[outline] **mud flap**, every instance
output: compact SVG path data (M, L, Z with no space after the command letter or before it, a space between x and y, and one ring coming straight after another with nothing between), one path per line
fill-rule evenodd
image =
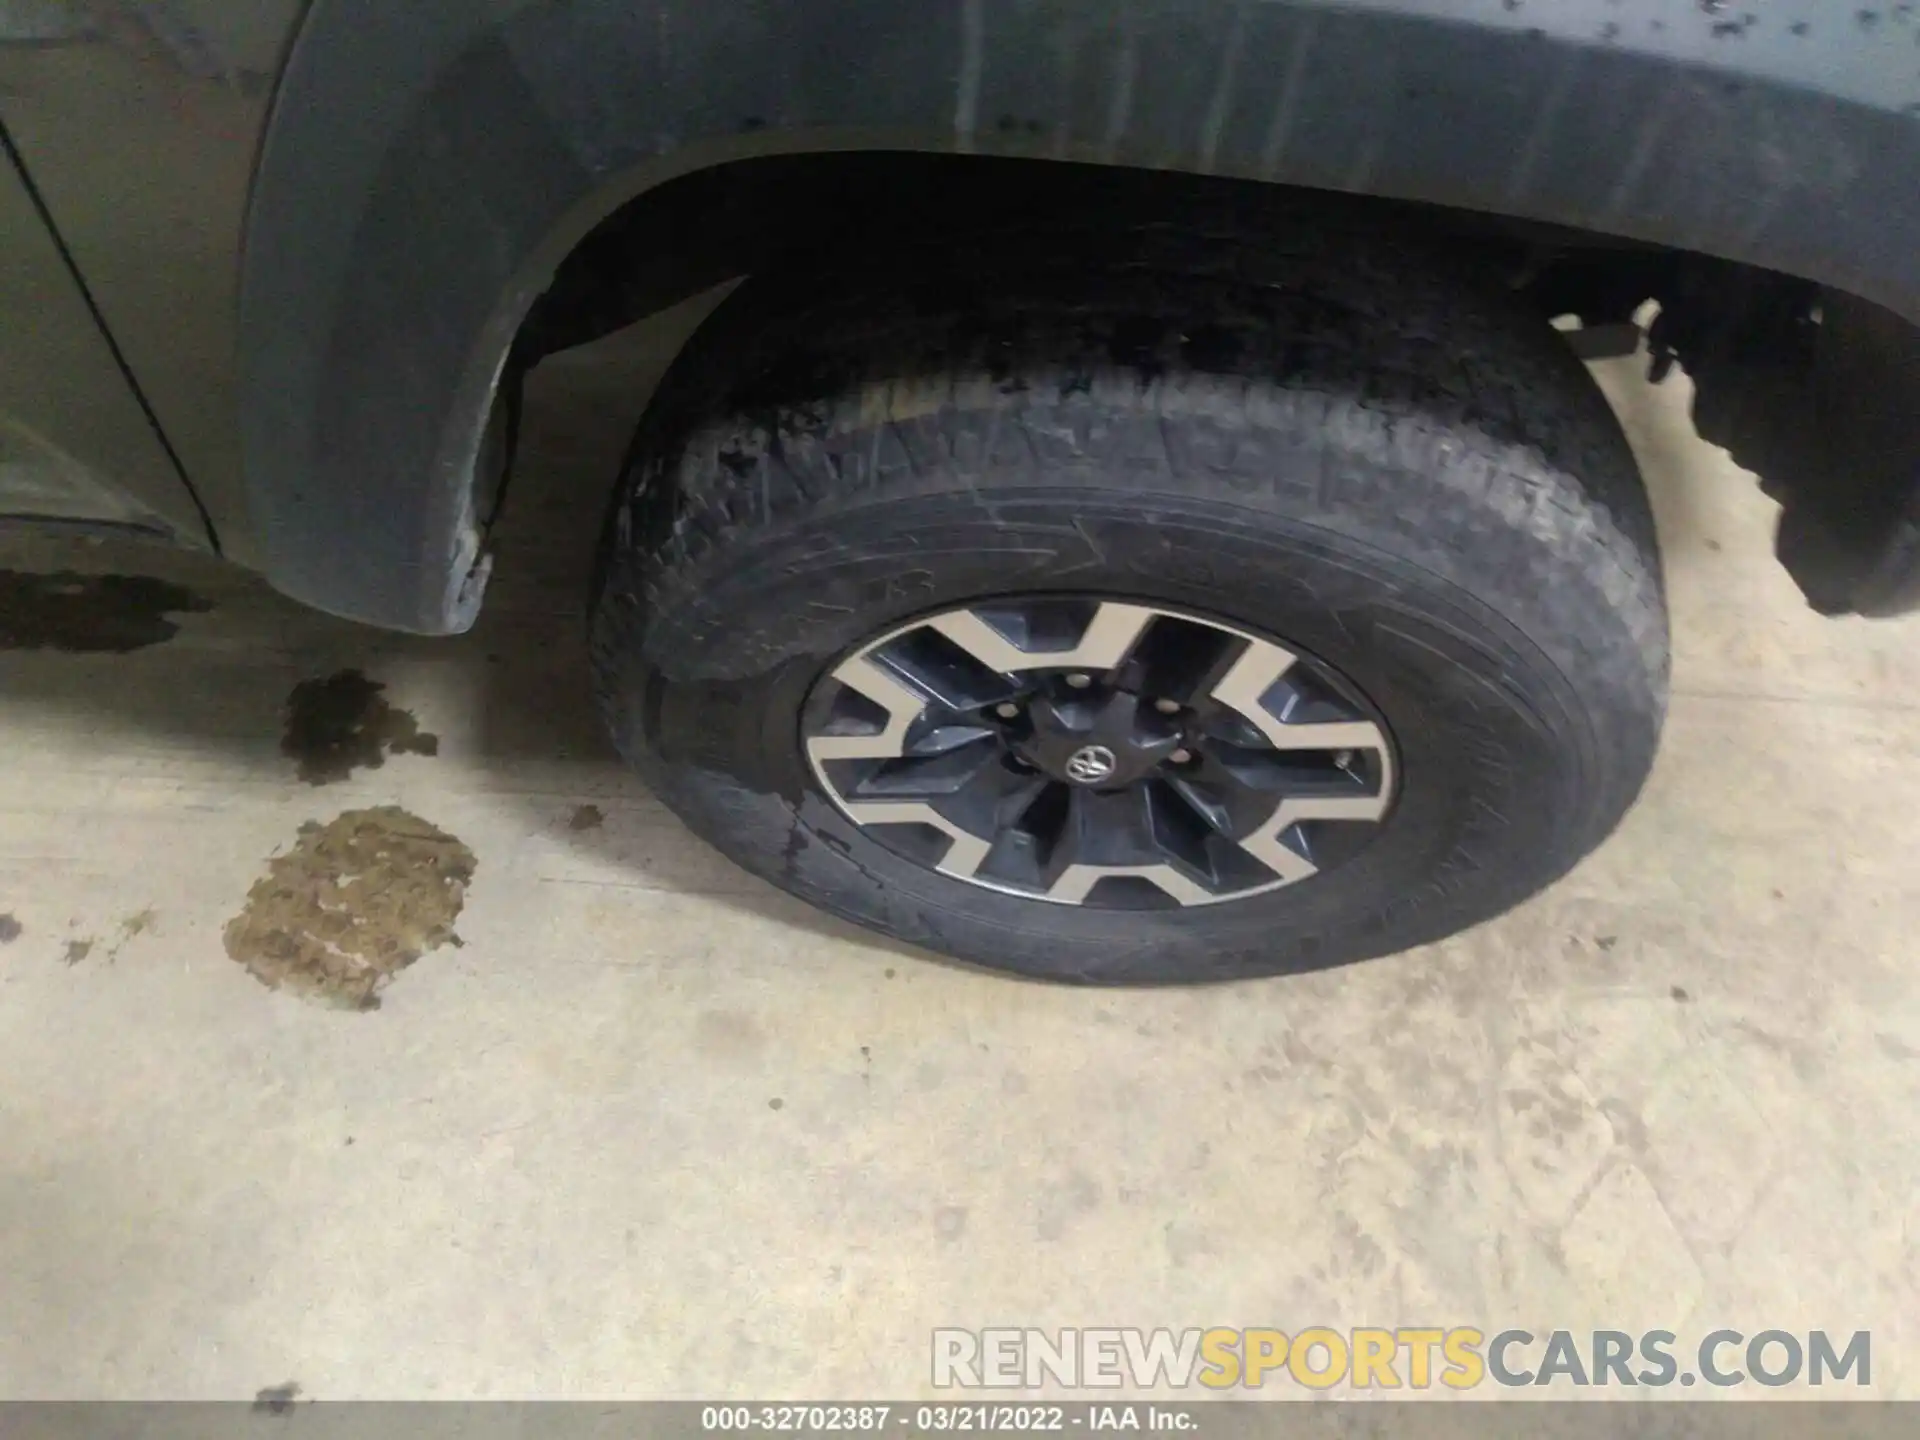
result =
M1819 471L1788 492L1777 539L1777 553L1817 611L1891 617L1920 608L1920 330L1889 312L1861 300L1829 293L1822 302L1819 346L1812 387L1821 461Z
M1694 421L1702 438L1727 448L1738 463L1758 474L1764 491L1782 504L1775 551L1814 609L1829 615L1894 616L1920 608L1920 330L1891 312L1849 295L1726 267L1700 267L1678 277L1649 336L1656 383L1677 358L1695 381Z

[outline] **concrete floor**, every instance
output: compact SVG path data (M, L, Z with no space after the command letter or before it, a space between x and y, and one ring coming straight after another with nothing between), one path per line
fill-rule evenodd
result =
M1920 1094L1920 626L1817 619L1770 557L1771 505L1686 423L1684 376L1649 390L1625 361L1600 367L1656 491L1678 649L1672 721L1652 785L1615 840L1547 896L1454 942L1338 973L1188 992L1104 993L1038 987L949 968L818 917L708 853L618 768L589 715L579 613L586 550L638 388L619 344L543 371L494 596L476 633L440 643L383 635L300 610L238 572L163 552L13 540L0 568L155 573L210 602L169 641L121 655L0 653L0 908L18 927L0 950L0 1397L240 1397L291 1380L312 1396L914 1395L928 1390L930 1329L958 1325L1434 1325L1872 1330L1875 1395L1920 1395L1920 1266L1915 1232ZM458 936L393 979L380 1010L354 1014L267 989L224 953L223 928L304 822L395 803L459 838L477 858ZM365 669L440 745L316 788L278 748L289 691L347 666Z

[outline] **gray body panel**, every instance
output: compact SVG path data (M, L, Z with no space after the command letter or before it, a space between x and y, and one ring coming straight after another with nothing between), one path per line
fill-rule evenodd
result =
M204 543L204 532L190 493L126 377L8 149L0 149L0 276L4 276L4 319L0 334L0 520L71 521L91 526L129 527L189 543Z
M243 234L252 173L280 66L305 7L303 0L5 0L0 5L0 114L128 366L217 527L219 545L230 557L256 565L262 558L250 544L239 430L237 317ZM194 517L190 532L204 543L207 529Z

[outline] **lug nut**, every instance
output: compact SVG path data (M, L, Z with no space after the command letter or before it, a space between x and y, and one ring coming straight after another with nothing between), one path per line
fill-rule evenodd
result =
M1084 673L1073 673L1066 676L1066 682L1069 687L1076 689L1084 689L1091 685L1092 681L1091 676Z
M1191 752L1183 747L1173 751L1169 757L1170 762L1177 765L1186 764L1193 758Z
M1004 719L1011 719L1017 717L1020 713L1018 705L1011 702L1002 702L995 707L995 714Z
M1181 706L1178 701L1168 698L1160 698L1154 702L1155 708L1159 713L1171 715L1180 712Z

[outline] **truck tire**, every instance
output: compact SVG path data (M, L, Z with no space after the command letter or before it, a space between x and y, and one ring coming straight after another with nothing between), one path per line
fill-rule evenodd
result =
M1645 491L1613 415L1559 337L1460 259L1373 234L1300 231L1251 239L1148 227L903 253L852 276L825 265L746 281L688 345L644 417L608 520L591 617L597 698L617 747L694 831L753 873L837 915L934 952L1033 977L1091 983L1185 982L1296 972L1401 951L1494 917L1560 876L1611 832L1644 783L1663 718L1669 652L1655 538Z

